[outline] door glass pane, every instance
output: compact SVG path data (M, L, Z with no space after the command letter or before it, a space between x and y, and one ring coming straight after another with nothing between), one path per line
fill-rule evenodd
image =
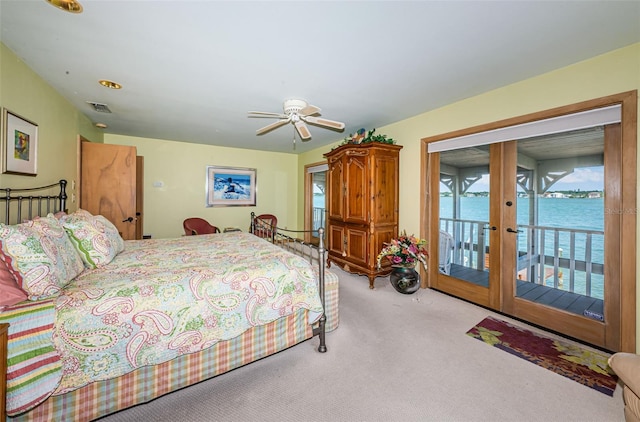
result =
M326 171L321 171L312 173L311 172L312 182L312 229L314 232L314 237L317 237L317 230L322 227L326 229L326 223L325 218L326 212L326 198L325 194L326 190Z
M516 271L516 297L603 321L604 297L604 133L602 127L598 127L527 139L517 141L518 155L517 188L517 239L518 249Z
M489 177L489 145L442 152L440 154L440 229L439 262L440 272L471 283L485 287L489 286L489 199L490 194Z

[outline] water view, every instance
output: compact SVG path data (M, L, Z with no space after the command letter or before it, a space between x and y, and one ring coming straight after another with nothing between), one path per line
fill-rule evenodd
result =
M604 228L604 198L600 197L595 198L541 197L538 200L538 221L536 226L594 231L602 232ZM590 262L597 264L604 264L604 235L592 234L591 251L585 249L587 233L576 232L575 236L574 259L581 261L587 261L587 254L590 254ZM489 196L466 196L460 198L460 219L489 222ZM521 226L529 225L529 198L522 197L517 199L517 223ZM569 231L559 232L558 246L559 257L568 258L571 247L571 237ZM599 298L603 298L603 276L599 274L591 274L590 296ZM440 196L440 218L453 218L453 198L449 196ZM574 292L583 294L587 293L585 272L576 271ZM549 235L545 240L544 245L545 255L554 256L555 243L553 237ZM528 250L526 229L518 237L519 250L524 253ZM553 281L551 277L545 284L552 286ZM569 270L565 269L565 279ZM471 241L476 242L477 238Z
M537 226L604 232L604 197L577 197L538 197L538 219ZM489 223L489 197L476 193L476 195L460 197L460 219L478 221ZM591 241L591 251L585 250L585 239L588 234L577 232L574 236L574 259L581 261L587 261L587 253L590 253L590 263L604 265L604 235L593 235ZM524 226L529 225L529 198L519 197L517 201L517 224ZM601 274L591 273L590 296L603 299L604 280ZM571 239L570 232L559 232L558 244L559 256L565 258L570 258L569 253L571 249ZM445 194L440 197L440 218L453 218L453 197ZM574 292L587 295L586 278L585 273L581 271L576 271ZM325 209L325 193L314 193L313 206L317 209ZM545 255L554 256L555 245L553 237L549 236L545 241ZM523 252L527 251L527 238L526 231L518 235L519 250ZM568 269L564 269L563 279L568 280ZM544 283L552 287L553 281L552 277ZM477 242L477 238L472 241Z

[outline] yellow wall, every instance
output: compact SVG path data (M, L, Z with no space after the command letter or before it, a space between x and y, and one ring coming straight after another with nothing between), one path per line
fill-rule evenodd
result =
M12 51L0 42L0 105L14 113L37 124L38 128L37 177L32 177L20 175L0 174L0 187L30 187L51 184L63 178L71 181L75 179L77 174L77 162L76 155L78 134L97 142L102 142L102 133L92 125L89 119L80 112L27 66L12 52ZM69 183L67 191L69 198L68 208L72 210L76 209L76 204L70 201L73 192Z
M421 185L419 180L421 163L420 140L427 137L518 116L631 90L640 90L640 42L633 45L551 72L510 85L380 128L376 128L378 133L386 134L395 139L403 146L400 157L400 204L399 227L410 233L420 233L420 208L419 201ZM329 151L331 147L323 147L300 156L299 169L309 163L319 161L323 153ZM640 345L640 319L637 323L637 338ZM637 294L640 301L640 285L636 276Z
M263 152L251 150L212 146L126 136L105 134L104 139L106 144L128 145L137 147L137 154L144 157L144 234L149 234L156 238L176 237L183 234L182 223L185 218L195 216L204 218L221 229L225 227L240 227L244 232L248 230L251 212L273 214L277 216L279 227L296 229L298 180L297 175L297 156L292 154ZM206 169L207 165L250 168L256 168L257 192L257 205L238 207L205 207ZM154 182L162 182L163 187L154 187Z
M304 165L324 160L322 154L330 150L330 145L301 155L279 154L113 135L103 135L106 143L134 145L145 159L145 232L156 237L179 236L182 218L192 215L200 215L221 226L239 226L246 230L250 211L275 213L288 227L302 227L304 195L303 172ZM419 233L420 151L420 139L430 136L630 90L640 90L640 43L510 85L377 129L381 133L394 138L404 147L401 153L400 228L412 233ZM72 180L76 177L76 140L79 133L92 141L103 142L102 133L93 127L90 121L33 72L2 44L0 44L0 105L39 124L39 173L35 181L44 184L56 181L62 177ZM217 165L258 168L258 206L252 207L204 208L204 202L205 165ZM0 186L33 186L35 178L0 174ZM153 188L154 181L164 181L164 188ZM640 342L640 321L637 337ZM342 135L333 146L341 143ZM640 298L640 285L636 291Z
M636 89L640 91L640 43L639 43L567 67L451 104L435 110L384 127L376 128L377 133L386 134L395 139L403 146L400 157L400 227L410 233L419 233L419 199L421 186L419 182L421 161L420 150L420 139L427 137L565 105ZM315 149L300 156L299 169L301 176L304 165L322 160L322 154L330 150L332 146Z

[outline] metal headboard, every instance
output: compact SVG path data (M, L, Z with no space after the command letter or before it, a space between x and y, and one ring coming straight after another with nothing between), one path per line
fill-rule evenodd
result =
M37 216L45 216L49 213L55 213L61 211L66 211L66 203L67 197L66 190L67 180L60 180L59 182L44 186L32 188L0 188L0 203L4 201L4 207L0 207L0 215L4 212L4 216L0 220L7 224L13 224L20 223L27 219L31 219Z

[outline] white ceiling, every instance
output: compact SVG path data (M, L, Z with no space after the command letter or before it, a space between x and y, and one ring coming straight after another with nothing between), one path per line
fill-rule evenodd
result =
M640 1L302 1L244 1L80 0L85 10L77 15L64 12L41 0L0 0L0 40L31 68L93 121L108 124L107 133L298 154L339 140L361 128L376 128L640 41ZM346 122L342 133L310 125L312 140L292 144L294 128L290 124L258 137L254 132L274 120L246 117L249 110L281 112L284 98L301 98L322 109L321 117ZM94 112L86 101L108 104L112 114ZM99 86L98 79L108 79L124 85L120 91Z

